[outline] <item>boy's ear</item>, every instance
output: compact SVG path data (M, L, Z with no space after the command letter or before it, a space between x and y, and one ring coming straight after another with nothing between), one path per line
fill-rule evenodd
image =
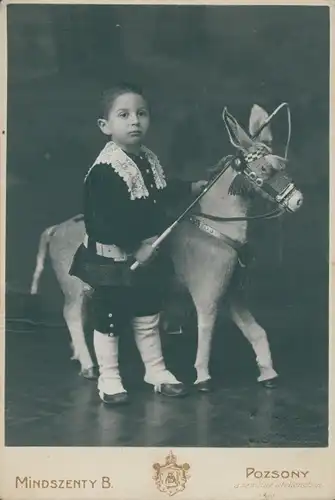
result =
M100 118L97 120L97 124L101 131L106 135L110 135L109 131L108 130L107 120L102 118Z

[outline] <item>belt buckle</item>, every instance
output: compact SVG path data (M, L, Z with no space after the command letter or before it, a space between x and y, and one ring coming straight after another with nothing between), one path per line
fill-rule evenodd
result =
M96 247L98 255L100 255L104 257L112 259L116 262L123 262L127 260L127 256L117 248L113 245L109 246L98 243L97 242ZM121 254L118 256L114 255L118 252Z
M107 245L101 244L97 244L97 248L98 252L100 249L100 253L103 257L112 258L113 258L112 251L112 249L107 247Z

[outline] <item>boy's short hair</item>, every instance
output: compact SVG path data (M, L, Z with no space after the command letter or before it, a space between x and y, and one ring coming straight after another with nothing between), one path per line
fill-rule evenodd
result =
M103 118L107 118L110 110L116 98L123 94L128 93L132 93L137 94L141 96L145 99L144 95L143 90L139 85L131 83L125 82L121 82L103 91L101 97L100 102L99 117Z

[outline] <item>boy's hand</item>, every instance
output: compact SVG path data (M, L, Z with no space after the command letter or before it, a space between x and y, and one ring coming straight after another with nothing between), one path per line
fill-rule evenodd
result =
M196 182L192 182L191 186L192 194L196 196L198 196L206 185L208 184L208 181L204 180L200 180Z
M136 251L134 254L135 259L142 265L146 264L147 263L153 258L157 251L157 248L152 248L153 243L156 238L150 240L144 241Z

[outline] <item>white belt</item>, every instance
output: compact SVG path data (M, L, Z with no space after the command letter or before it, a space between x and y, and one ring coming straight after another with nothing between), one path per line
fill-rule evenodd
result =
M97 255L105 257L110 258L117 262L126 262L131 255L128 254L123 250L119 247L115 245L101 244L103 243L95 242L96 251ZM158 238L155 236L147 239L142 242L144 243L151 244ZM88 237L85 233L83 244L87 249L88 246Z
M117 262L123 262L128 260L128 256L126 252L117 246L115 245L102 244L102 243L97 242L95 243L96 251L97 255L105 257L110 258ZM86 234L84 238L83 245L87 248L88 246L88 237Z

